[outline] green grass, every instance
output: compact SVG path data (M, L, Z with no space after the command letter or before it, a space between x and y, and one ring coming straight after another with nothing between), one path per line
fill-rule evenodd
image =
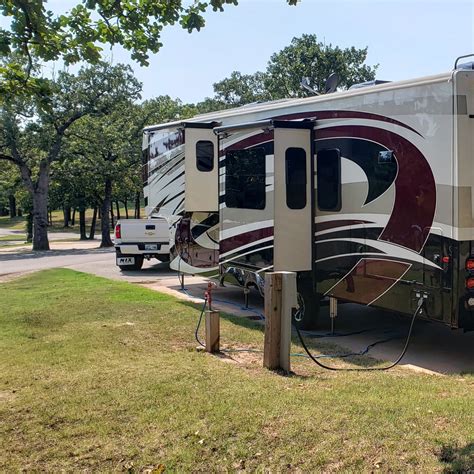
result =
M9 235L5 236L0 236L0 242L9 241L25 242L26 238L26 236L24 235Z
M428 376L401 369L377 373L324 372L302 358L293 360L295 376L285 377L261 368L261 354L238 353L224 359L195 351L194 330L199 310L168 296L125 283L115 282L68 270L54 269L0 285L0 471L138 471L165 466L167 471L309 471L453 471L474 468L474 376ZM262 328L244 319L224 317L221 322L221 344L225 346L262 348L263 340Z
M21 217L11 218L8 216L0 216L0 228L3 228L13 230L25 230L25 225L26 221L24 217Z

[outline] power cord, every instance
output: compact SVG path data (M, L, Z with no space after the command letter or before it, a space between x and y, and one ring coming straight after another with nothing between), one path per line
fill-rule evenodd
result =
M324 354L317 356L312 356L307 349L298 328L296 328L302 344L306 351L306 353L291 353L290 356L293 357L317 358L315 359L324 358L344 358L354 356L359 356L366 355L371 349L377 345L397 339L399 337L393 337L374 342L370 344L364 349L358 352L354 352L345 354ZM199 339L199 332L205 310L207 305L207 298L205 298L203 306L200 313L195 331L195 339L201 347L205 347L205 344ZM237 353L241 352L256 353L263 353L263 350L246 348L241 349L221 349L221 352L228 353ZM353 334L358 334L365 331L358 331L360 332L349 333L346 335ZM321 334L320 337L324 337Z
M403 358L408 348L415 320L424 305L424 299L422 295L418 302L417 308L414 313L411 322L404 347L398 358L390 365L383 367L357 368L339 368L328 366L318 360L319 356L314 356L309 350L305 343L299 328L295 320L295 316L299 313L297 312L293 317L293 326L294 326L301 344L309 358L319 366L327 370L336 371L383 371L388 370L396 366ZM380 343L380 341L371 345L372 347L376 344Z

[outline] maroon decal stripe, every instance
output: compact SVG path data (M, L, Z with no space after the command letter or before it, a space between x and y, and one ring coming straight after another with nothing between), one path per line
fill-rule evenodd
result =
M244 245L269 237L273 237L273 227L268 227L266 228L262 228L236 235L220 241L220 253L222 254L238 248Z
M380 240L394 243L413 250L420 253L432 226L436 203L436 190L435 181L430 167L425 157L411 142L397 134L386 130L363 126L336 126L326 129L320 130L317 138L326 138L347 137L364 139L374 141L393 151L398 164L398 173L395 183L395 200L392 213L386 226L380 236Z
M281 120L301 119L308 118L313 118L317 120L336 119L346 119L357 118L369 120L374 120L389 123L400 126L414 132L415 133L422 137L422 135L415 129L395 119L381 115L357 111L333 110L327 110L323 111L318 111L299 113L283 115L275 118Z

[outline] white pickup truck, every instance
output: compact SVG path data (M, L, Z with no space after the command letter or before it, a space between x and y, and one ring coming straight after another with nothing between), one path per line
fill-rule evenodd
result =
M131 219L119 220L115 227L115 236L114 243L116 251L116 264L122 270L140 270L143 264L144 259L156 258L163 262L169 261L170 243L170 234L168 222L162 218L154 218L152 219Z

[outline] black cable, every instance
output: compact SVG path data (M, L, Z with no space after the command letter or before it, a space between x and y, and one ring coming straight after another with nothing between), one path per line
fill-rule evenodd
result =
M199 338L199 331L202 320L203 315L207 304L207 298L206 298L203 305L201 312L196 329L195 330L195 338L197 342L198 342L200 346L205 347L205 345Z
M420 298L417 308L414 313L411 322L404 347L399 357L393 363L388 366L384 367L356 368L339 368L328 366L320 362L309 350L304 341L298 326L293 317L293 325L295 328L300 341L303 348L308 355L310 359L314 361L317 365L327 370L338 371L383 371L388 370L396 366L402 359L406 353L408 348L415 320L418 314L422 308L424 304L424 299Z

